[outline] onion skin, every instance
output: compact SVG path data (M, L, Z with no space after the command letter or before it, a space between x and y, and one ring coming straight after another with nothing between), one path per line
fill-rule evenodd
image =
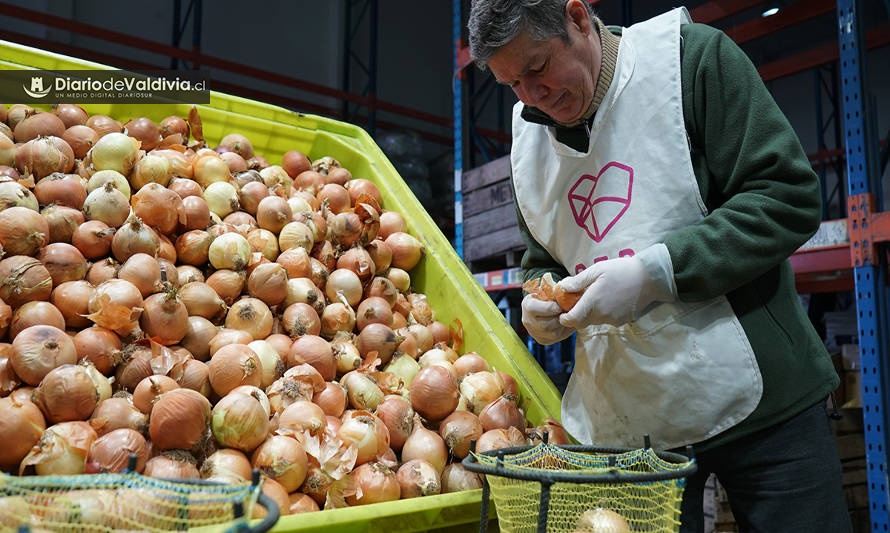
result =
M444 367L437 365L421 368L411 383L410 392L412 406L417 413L424 418L431 421L438 421L443 419L453 412L458 405L460 396L457 383L451 373Z
M160 450L189 450L201 441L208 429L211 415L211 405L209 400L198 392L185 388L179 388L167 392L160 396L153 406L149 418L149 434L154 447Z
M72 339L62 330L53 326L45 325L34 325L26 328L19 333L12 342L13 351L10 362L17 376L24 382L33 386L37 386L49 372L55 368L64 364L74 364L77 360L77 352Z
M238 392L230 392L216 403L212 409L211 422L211 431L218 444L225 447L239 450L246 453L250 453L265 440L269 432L269 424L268 415L258 400L248 395Z
M86 368L80 365L66 364L55 368L46 375L35 390L33 397L35 402L42 410L48 422L53 423L72 421L84 421L91 415L99 400L99 393Z
M15 435L15 438L6 438L4 444L0 449L0 468L6 469L17 466L39 440L46 428L45 418L37 405L29 401L20 401L11 396L0 398L0 411L3 415L0 419L0 434L7 436Z

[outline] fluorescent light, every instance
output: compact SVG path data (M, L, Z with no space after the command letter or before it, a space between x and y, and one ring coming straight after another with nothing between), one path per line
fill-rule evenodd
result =
M762 12L762 17L767 17L772 16L776 14L780 11L780 7L772 7Z

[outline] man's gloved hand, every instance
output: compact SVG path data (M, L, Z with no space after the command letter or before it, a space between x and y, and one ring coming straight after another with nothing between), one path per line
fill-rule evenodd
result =
M669 253L663 244L656 244L631 257L625 257L597 262L576 275L562 279L558 285L568 292L583 292L581 297L571 310L560 316L560 323L567 328L579 329L596 324L607 324L619 326L638 319L652 302L669 302L677 299Z
M523 299L521 304L522 314L522 323L530 335L539 343L545 345L554 344L567 338L575 331L560 324L559 318L562 310L556 302L540 300L528 293Z

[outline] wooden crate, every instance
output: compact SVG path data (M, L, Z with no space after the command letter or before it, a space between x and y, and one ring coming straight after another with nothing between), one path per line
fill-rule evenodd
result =
M463 255L465 261L472 267L476 265L489 269L517 266L519 258L525 247L520 235L516 218L510 181L510 165L509 156L504 156L489 163L462 173Z

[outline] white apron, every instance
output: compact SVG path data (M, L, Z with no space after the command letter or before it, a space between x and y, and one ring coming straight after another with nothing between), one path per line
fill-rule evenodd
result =
M551 128L525 122L520 118L521 102L514 107L511 159L517 204L533 237L573 274L600 260L635 254L675 231L701 221L706 212L692 168L683 116L680 79L680 25L691 21L685 8L679 8L623 30L614 79L592 123L590 151L582 154L556 141ZM599 445L640 447L646 434L657 449L669 449L705 440L740 422L755 409L762 393L762 379L751 347L725 296L703 302L658 304L636 321L617 328L606 325L591 326L578 332L574 368L562 402L562 423L579 442Z

